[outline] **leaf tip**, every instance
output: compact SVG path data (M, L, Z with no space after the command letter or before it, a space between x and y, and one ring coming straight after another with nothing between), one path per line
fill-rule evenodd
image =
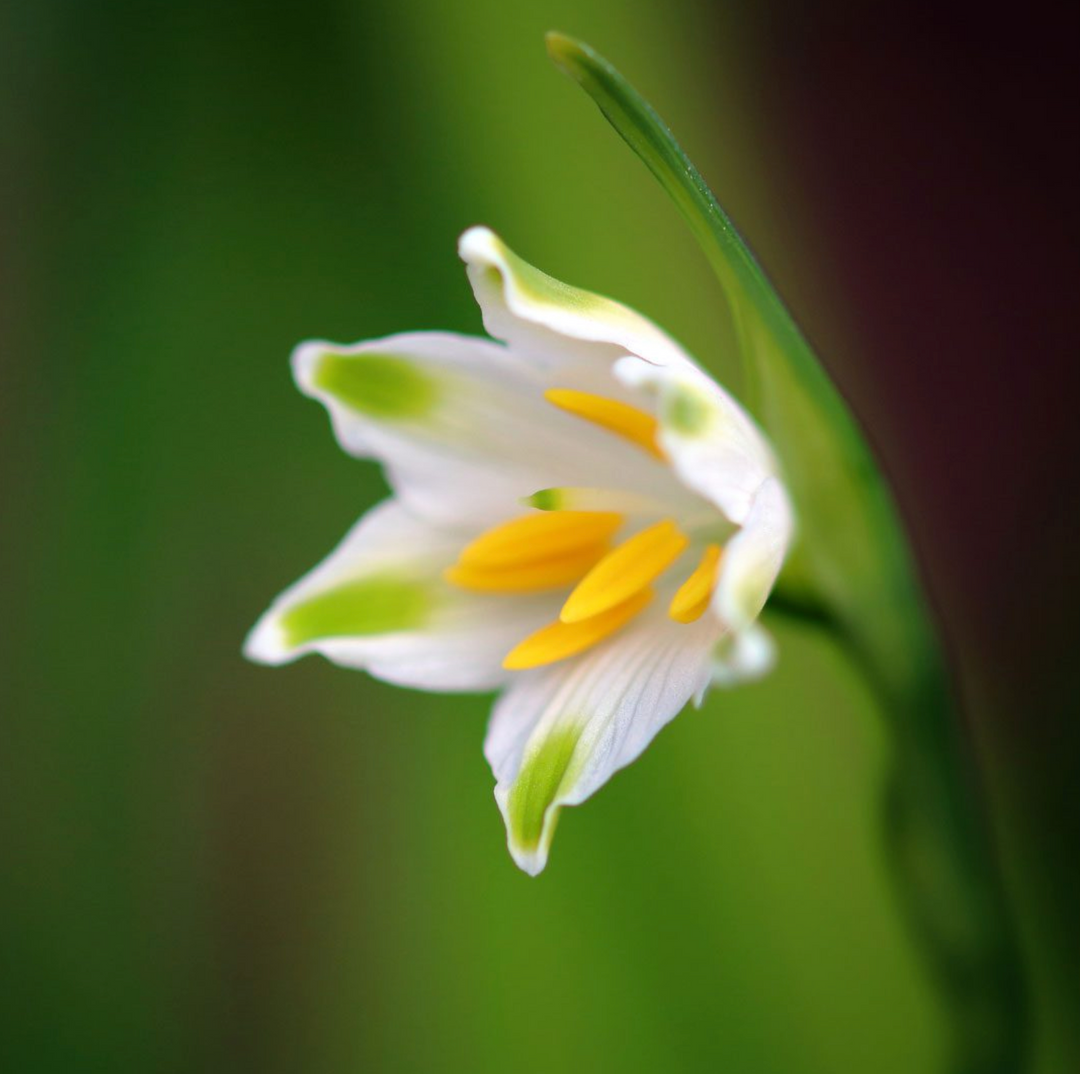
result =
M550 31L545 34L545 42L548 54L552 61L562 70L573 77L576 77L576 70L581 56L586 53L587 47L580 42L558 31Z

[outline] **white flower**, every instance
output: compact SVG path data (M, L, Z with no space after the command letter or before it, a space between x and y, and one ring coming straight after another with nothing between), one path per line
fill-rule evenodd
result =
M461 237L460 250L492 341L428 331L346 346L312 340L293 352L293 370L300 389L327 406L337 439L348 453L382 461L395 495L364 515L327 559L278 598L253 629L244 649L252 660L281 665L311 651L401 685L440 691L500 690L485 742L512 856L532 875L544 868L559 809L582 801L642 752L658 731L713 681L728 683L762 674L773 662L772 642L756 621L784 559L792 535L792 512L770 448L747 414L661 330L624 306L555 281L519 259L488 229L473 228Z

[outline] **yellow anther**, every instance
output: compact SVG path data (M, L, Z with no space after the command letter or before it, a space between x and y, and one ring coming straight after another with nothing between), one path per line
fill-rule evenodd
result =
M570 389L548 389L544 394L547 400L564 411L600 426L636 444L661 461L665 461L665 456L659 445L657 437L659 426L657 419L636 407L602 396Z
M708 607L716 582L722 551L719 545L711 544L706 549L698 565L676 593L669 606L668 613L670 618L681 623L690 623L699 619Z
M519 643L504 659L503 667L512 670L520 670L546 665L580 653L613 634L635 617L649 602L653 595L651 589L643 589L633 595L630 599L595 616L578 622L568 623L558 620L542 628Z
M460 562L444 570L444 578L458 587L478 592L505 593L528 593L564 588L575 583L606 555L611 545L605 541L554 557L502 564L481 564Z
M459 565L492 568L504 567L567 556L606 544L623 523L623 515L612 512L591 512L561 511L528 514L492 528L470 543L460 554Z
M627 600L646 587L676 560L689 544L688 539L671 520L664 520L645 529L617 547L597 563L572 591L560 613L562 622L573 623L596 616Z

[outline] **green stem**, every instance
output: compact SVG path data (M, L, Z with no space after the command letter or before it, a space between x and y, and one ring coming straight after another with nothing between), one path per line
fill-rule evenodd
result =
M1019 953L980 802L970 750L892 498L848 408L719 203L658 115L610 64L589 47L558 34L548 34L548 50L555 63L591 96L604 115L660 182L695 234L731 306L745 372L745 400L776 445L799 517L802 537L768 608L830 630L857 664L875 693L891 733L893 757L884 797L885 850L902 910L952 1017L950 1070L958 1074L1010 1074L1021 1069L1027 1049L1026 998Z
M1021 955L988 827L971 744L946 669L936 650L923 652L918 671L898 688L880 673L882 656L866 648L858 637L841 633L841 639L878 697L891 732L892 755L882 797L886 861L907 925L923 953L951 1017L950 1070L960 1074L1013 1074L1024 1069L1028 1048L1028 1009Z

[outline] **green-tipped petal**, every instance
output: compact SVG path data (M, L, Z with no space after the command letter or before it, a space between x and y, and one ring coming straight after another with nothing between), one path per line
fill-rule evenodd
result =
M755 495L750 511L741 529L733 536L724 549L713 606L724 626L735 632L747 629L757 618L772 590L790 544L793 524L791 511L785 491L778 480L771 478L762 484Z
M760 483L777 472L774 457L749 415L670 338L650 321L619 303L557 281L526 262L489 229L476 227L463 234L459 246L489 332L547 365L549 379L556 384L564 369L569 385L616 397L657 415L661 426L660 439L685 484L718 505L733 522L741 522Z
M558 599L541 595L508 602L488 595L469 593L447 584L441 576L467 538L459 532L435 529L392 500L367 513L326 560L279 596L252 630L244 647L246 656L261 663L284 664L313 651L345 666L362 669L393 683L433 690L485 690L505 684L510 675L501 666L511 638L530 634L557 613Z
M645 317L615 301L559 281L526 262L489 229L475 226L464 233L459 241L459 253L466 266L488 333L531 355L546 366L584 364L586 372L591 365L607 376L612 360L621 353L636 354L668 367L694 364L676 342Z
M644 614L624 631L582 656L545 668L518 674L495 707L485 743L485 753L497 780L495 795L504 817L509 850L522 871L536 876L545 866L561 807L583 802L621 768L635 760L662 727L707 687L712 669L712 651L721 634L719 623L707 616L690 626L675 624L658 608Z
M518 350L478 338L433 332L403 334L345 347L318 340L301 344L293 354L293 372L300 390L326 405L339 444L352 455L377 458L385 465L393 489L410 508L439 525L491 526L520 511L520 498L530 490L578 483L583 475L582 459L589 459L589 477L603 484L617 484L629 470L644 492L664 485L660 466L652 462L639 466L633 448L552 406L542 394L551 385L547 370Z
M617 360L613 372L627 387L652 398L659 424L659 442L683 484L718 507L732 523L743 524L761 484L777 476L778 467L770 449L754 422L736 401L716 383L695 369L658 367L634 355Z

